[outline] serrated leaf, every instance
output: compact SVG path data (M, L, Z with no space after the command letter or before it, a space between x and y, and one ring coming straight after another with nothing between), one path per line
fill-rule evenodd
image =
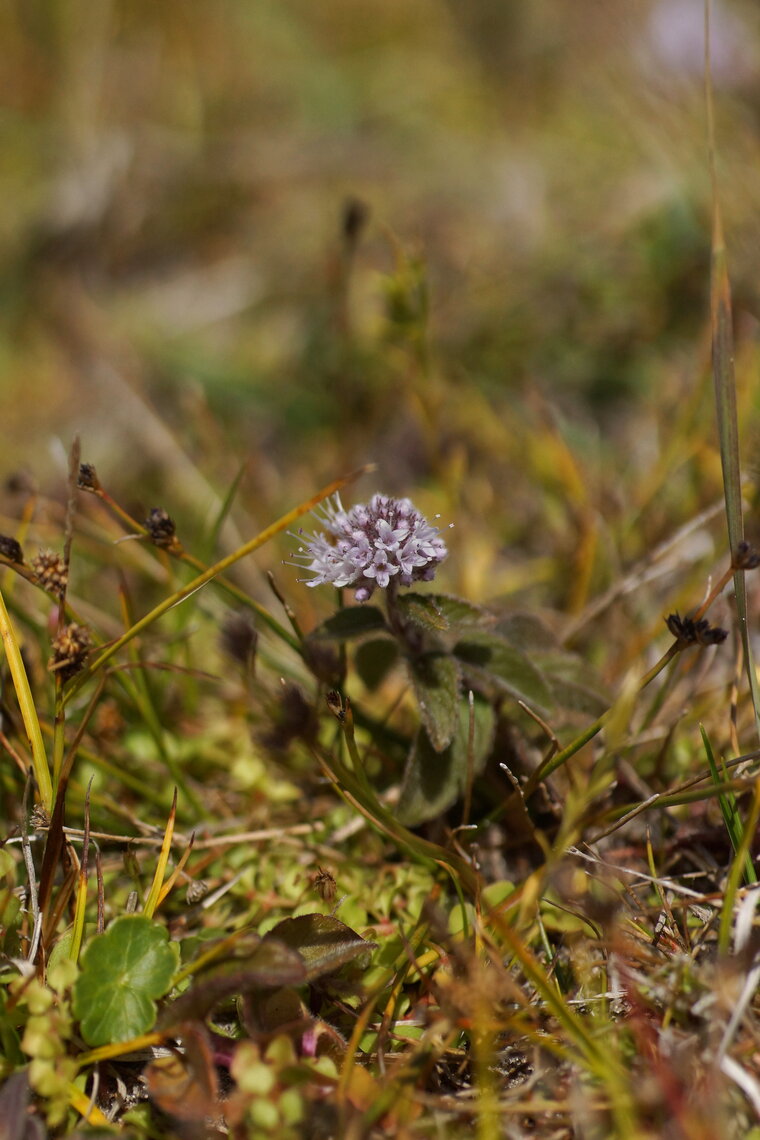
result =
M404 619L424 629L442 632L449 628L449 622L430 596L413 593L409 593L399 597L397 601L398 608Z
M268 990L290 985L298 985L306 980L306 970L303 960L296 950L284 944L282 940L266 936L244 957L236 956L213 966L202 974L192 985L164 1011L161 1020L162 1027L184 1021L200 1020L206 1017L216 1005L234 995L246 994L256 990Z
M533 708L546 712L552 708L553 702L551 691L542 673L524 652L495 635L474 633L465 640L460 641L453 650L454 654L471 672L489 679L497 685Z
M420 711L421 719L434 750L440 752L448 746L456 730L459 711L459 695L460 675L459 666L451 654L440 652L432 652L408 659L407 664Z
M354 659L355 668L362 681L368 689L373 690L379 686L398 659L399 653L397 644L393 640L384 638L376 638L365 642L358 646L355 652Z
M383 614L377 607L365 605L348 606L338 611L320 625L309 636L313 638L342 641L380 631L389 632Z
M400 793L397 814L400 821L407 826L414 826L440 815L460 798L465 788L468 769L469 729L470 717L468 700L460 700L459 722L454 740L444 752L435 752L425 733L419 733L409 757ZM476 777L482 771L493 744L495 725L495 714L490 702L476 698L474 702L474 735L472 749L473 773Z
M82 1036L89 1045L96 1046L127 1040L148 1031L154 1025L156 1013L155 1001L167 992L178 963L179 949L176 943L169 943L167 930L142 914L116 918L104 933L96 936L86 948L81 961L81 972L74 985L73 998L73 1014L80 1020Z
M270 939L276 939L298 952L305 965L307 981L311 981L319 977L336 972L341 966L374 949L376 944L365 940L349 927L332 916L315 913L286 919L277 924L264 938L264 945Z
M452 630L462 630L481 627L493 621L492 615L485 609L466 600L452 595L438 594L424 595L433 603L444 618Z

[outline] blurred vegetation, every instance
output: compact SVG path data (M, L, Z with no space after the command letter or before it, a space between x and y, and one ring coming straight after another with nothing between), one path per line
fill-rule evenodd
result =
M343 498L367 500L374 490L411 497L424 513L454 524L439 587L525 624L525 646L578 686L575 707L551 727L563 747L610 701L614 712L601 768L588 761L557 791L570 805L553 836L540 938L533 927L524 945L547 955L546 988L571 993L549 939L562 940L570 890L558 851L587 830L601 775L643 800L706 766L701 721L718 755L754 749L753 717L731 688L741 669L728 651L672 673L627 733L635 683L667 650L666 612L695 610L727 558L710 357L710 183L705 126L702 4L697 0L468 0L369 0L149 3L144 0L9 0L0 7L0 188L0 406L4 435L0 531L60 546L69 444L76 433L109 493L140 523L157 504L171 513L184 546L210 565L335 478L371 461L378 467ZM119 830L144 816L164 827L170 782L182 786L178 817L182 826L296 827L313 812L350 839L353 819L316 778L312 751L324 710L308 687L336 665L298 657L267 628L251 651L262 683L238 682L217 644L225 608L201 593L194 612L170 611L150 652L166 653L168 672L125 683L134 704L108 690L96 723L94 810L101 826ZM760 223L760 9L750 0L715 0L712 31L718 178L733 292L740 444L748 475L756 478ZM111 545L123 532L96 503L82 512L71 571L75 600L106 642L190 578L138 542ZM456 922L453 911L416 926L429 882L418 864L388 872L379 838L347 854L341 919L359 929L400 921L383 963L402 962L412 926L415 950ZM295 540L281 535L233 572L236 588L287 621L264 576L267 570L306 634L331 613L329 590L307 591L289 566ZM358 682L357 729L377 744L369 773L386 794L400 779L413 719L401 689ZM264 928L302 904L314 852L298 846L299 866L264 867L241 888L246 921ZM46 615L22 588L11 612L30 634L25 649L35 691L45 683ZM511 790L500 775L474 792L482 862L506 874L503 854L488 851L489 800ZM515 881L525 918L540 841L530 824L530 843L518 828ZM496 747L521 756L535 724L517 711ZM664 824L656 854L637 832L636 866L669 865ZM492 1092L486 1031L471 1048L486 1100ZM4 812L15 822L23 791L16 772L3 782ZM742 831L731 816L732 852L716 841L722 859L744 867ZM215 886L238 873L239 849L224 866L203 855ZM657 1135L656 1111L640 1110L641 1132L616 1121L619 1136ZM472 1011L455 985L446 1014L461 1030ZM756 491L748 482L747 538L760 541ZM609 1092L618 1078L592 1050L588 1068ZM69 801L81 825L85 782L78 774ZM720 598L710 619L731 628L731 600ZM493 948L513 947L511 928L499 918ZM674 1136L703 1140L697 1124L684 1116ZM563 1023L575 1045L585 1040L572 1009ZM126 790L108 788L127 755ZM457 986L477 970L463 950ZM382 1035L404 1002L384 1004ZM355 1088L351 1103L372 1103L373 1088ZM643 1015L631 1048L645 1054ZM229 899L219 929L238 923ZM225 678L211 697L205 669ZM711 980L688 979L703 999ZM383 898L368 904L378 874Z

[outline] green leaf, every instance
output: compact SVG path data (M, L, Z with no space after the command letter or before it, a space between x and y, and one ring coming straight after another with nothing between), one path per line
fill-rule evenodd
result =
M557 708L583 714L594 718L602 714L611 705L611 698L604 690L595 674L592 666L578 656L560 649L555 649L548 652L539 652L533 662L540 669L550 688Z
M167 930L142 914L117 917L104 933L96 936L88 945L81 959L81 973L73 988L73 1014L80 1020L82 1036L91 1047L127 1040L146 1032L154 1025L156 1013L155 1001L167 992L178 963L179 949L176 943L169 943Z
M398 608L404 619L424 629L436 631L446 631L449 627L449 622L430 596L413 593L409 593L399 597L397 601Z
M349 927L332 916L315 913L286 919L277 924L264 938L264 944L271 939L275 939L298 952L306 967L306 977L308 981L335 972L345 964L374 949L376 944L365 940Z
M399 797L398 819L407 826L414 826L440 815L461 797L467 781L470 715L468 700L460 699L459 721L455 736L449 747L441 753L434 750L425 733L419 733L409 757ZM482 772L493 743L495 724L495 714L490 702L476 697L474 703L474 737L472 747L472 764L474 777Z
M454 649L454 654L475 676L490 680L516 698L522 700L532 708L547 712L552 708L553 701L550 689L542 673L524 652L495 635L474 633L465 640L459 642Z
M448 624L452 630L463 630L480 627L494 620L487 610L468 601L452 595L438 594L424 595L428 600L432 602Z
M521 650L532 652L557 648L557 638L547 624L539 617L534 614L520 611L512 613L503 618L499 621L496 631L501 637L511 645Z
M365 642L358 646L355 652L354 660L356 669L362 681L369 690L375 690L382 682L398 659L399 653L397 644L390 639L382 638L377 638Z
M440 752L448 746L456 729L459 711L459 695L460 673L457 662L449 653L431 652L407 660L411 680L419 706L422 720L428 736L435 751Z
M307 979L305 965L299 954L280 940L269 937L259 941L251 949L248 945L244 956L240 952L243 947L237 947L233 956L215 964L201 974L186 991L166 1008L161 1017L162 1027L192 1020L202 1020L221 1002L234 995L241 995L255 991L267 991L302 983Z
M315 629L309 636L313 638L342 641L380 631L389 632L383 614L377 607L365 605L347 607L338 611Z

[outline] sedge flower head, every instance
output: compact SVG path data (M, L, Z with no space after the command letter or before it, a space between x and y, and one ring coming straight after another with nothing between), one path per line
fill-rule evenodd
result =
M438 527L431 525L407 498L398 499L376 493L368 504L358 504L346 511L337 493L323 505L317 514L324 529L310 536L298 535L303 542L295 556L314 576L306 581L310 587L330 583L339 588L352 587L358 603L368 600L376 588L386 589L393 581L406 587L417 581L430 581L448 552Z

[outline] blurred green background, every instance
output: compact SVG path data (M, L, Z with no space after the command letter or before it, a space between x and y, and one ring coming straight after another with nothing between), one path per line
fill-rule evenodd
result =
M204 517L246 463L241 493L259 526L339 473L372 459L381 470L360 488L422 496L422 506L455 519L468 548L458 554L455 586L485 596L542 579L544 557L576 553L594 530L596 549L609 545L604 567L588 555L574 608L622 562L658 541L721 492L712 426L708 313L710 198L703 88L702 0L201 0L8 0L0 9L2 53L2 394L4 475L20 467L53 484L74 431L106 484L148 507L157 494L174 514ZM736 305L740 398L751 413L757 339L760 178L760 10L755 2L715 1L713 23L719 177ZM527 560L524 569L496 564L508 546Z

